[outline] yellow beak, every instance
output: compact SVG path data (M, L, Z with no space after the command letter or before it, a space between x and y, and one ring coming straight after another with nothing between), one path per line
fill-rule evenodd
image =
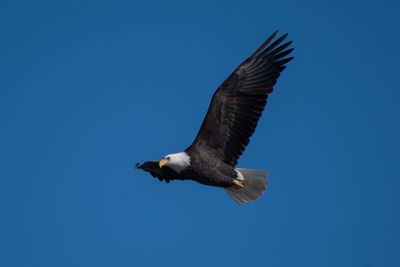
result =
M161 168L166 164L168 163L168 160L164 159L163 159L159 161L159 167Z

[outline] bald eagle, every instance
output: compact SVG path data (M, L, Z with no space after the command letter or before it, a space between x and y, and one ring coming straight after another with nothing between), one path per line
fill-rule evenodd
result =
M157 177L161 181L165 180L168 184L171 180L193 180L205 185L222 187L233 200L239 204L257 200L265 190L268 183L266 171L235 168L238 160L248 144L266 104L268 96L272 91L280 74L285 68L285 64L294 58L288 56L294 48L287 49L292 42L280 43L287 37L287 33L273 42L277 32L275 32L247 59L226 79L213 95L207 114L193 143L183 152L169 154L159 161L147 161L142 164L137 163L134 167L150 173L153 177Z

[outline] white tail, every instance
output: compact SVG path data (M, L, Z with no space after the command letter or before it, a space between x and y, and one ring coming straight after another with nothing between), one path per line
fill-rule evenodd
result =
M242 174L244 178L243 181L243 187L239 189L232 187L223 189L236 203L240 204L240 205L250 201L254 202L260 197L266 189L266 185L268 184L267 175L266 171L255 170L243 169L237 168L236 170Z

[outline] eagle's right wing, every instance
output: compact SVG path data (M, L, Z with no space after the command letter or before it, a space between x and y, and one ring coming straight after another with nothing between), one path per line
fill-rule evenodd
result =
M258 121L266 104L268 95L273 91L273 87L285 66L292 58L286 56L294 49L287 49L291 42L280 45L287 35L287 33L272 43L271 42L274 38L277 32L274 32L263 44L263 45L238 67L223 83L214 94L206 116L196 138L191 146L187 150L192 150L200 152L206 150L229 165L234 166L249 142L249 138L254 132Z

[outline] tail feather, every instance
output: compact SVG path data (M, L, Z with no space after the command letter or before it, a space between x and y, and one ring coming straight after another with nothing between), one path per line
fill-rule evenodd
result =
M236 170L240 172L244 176L243 183L243 187L239 189L232 187L223 189L236 203L240 204L240 205L250 201L254 202L260 197L266 189L266 185L268 184L267 175L266 171L255 170L243 169L237 168Z

